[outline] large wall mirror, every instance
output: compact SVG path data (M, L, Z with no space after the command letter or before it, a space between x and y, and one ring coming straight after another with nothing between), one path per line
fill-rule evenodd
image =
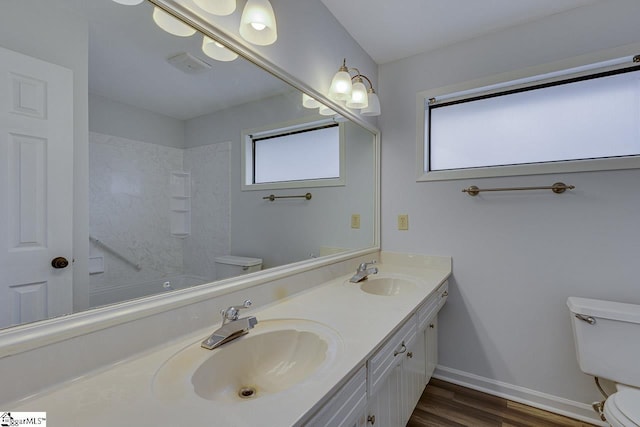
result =
M339 116L323 116L302 106L302 92L240 56L228 61L215 60L203 51L203 34L177 37L163 30L153 21L154 5L148 2L129 7L109 0L6 0L0 15L0 100L0 225L0 329L7 327L212 282L236 273L265 269L376 245L376 136L366 128ZM255 135L295 134L313 126L337 128L341 166L339 185L305 185L304 181L292 186L247 185L246 167ZM284 164L300 160L288 160L286 148L276 159ZM317 156L308 155L303 161L313 165ZM87 239L86 244L77 246L77 235ZM269 194L287 197L270 201ZM311 199L291 197L311 193Z

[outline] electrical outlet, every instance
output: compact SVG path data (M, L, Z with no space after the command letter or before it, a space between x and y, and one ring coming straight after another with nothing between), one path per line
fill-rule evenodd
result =
M358 214L352 214L351 217L351 228L355 229L359 229L360 227L360 215Z
M408 214L401 214L399 215L398 216L398 230L407 230L409 229L408 218Z

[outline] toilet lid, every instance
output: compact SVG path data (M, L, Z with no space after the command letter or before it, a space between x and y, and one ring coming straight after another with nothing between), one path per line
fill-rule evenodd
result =
M607 412L617 420L622 426L640 426L640 390L625 389L611 395L607 400L604 408L609 410L604 412Z

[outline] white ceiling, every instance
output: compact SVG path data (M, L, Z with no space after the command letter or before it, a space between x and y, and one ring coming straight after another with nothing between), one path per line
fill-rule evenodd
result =
M351 35L378 64L382 64L470 39L572 9L594 3L602 0L345 0L321 0L330 11L347 30Z
M220 62L207 57L201 50L202 36L198 34L186 38L173 36L160 29L152 20L152 5L146 2L136 6L124 6L108 0L55 0L55 7L61 7L89 22L89 93L175 118L185 120L294 90L290 86L246 60L239 58L231 62ZM184 51L211 65L210 69L199 74L186 74L168 63L168 58Z

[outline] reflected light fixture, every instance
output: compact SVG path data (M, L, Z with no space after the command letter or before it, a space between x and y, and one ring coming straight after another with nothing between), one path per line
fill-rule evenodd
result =
M275 15L272 6L268 0L248 0L244 8L241 19L239 30L241 36L250 43L263 46L269 45L275 42L277 38L277 28Z
M328 95L329 98L335 101L344 101L347 108L356 109L360 109L360 113L364 116L377 116L381 114L380 101L373 87L371 80L360 72L357 68L347 68L345 58L343 63L332 79ZM303 93L303 106L306 108L318 108L318 105L308 101L308 99L314 100ZM330 108L318 103L320 109L319 113L323 115L337 114ZM365 85L364 80L368 83L369 88ZM353 76L349 73L353 71Z
M145 0L112 0L115 2L124 5L130 6L137 5L143 2Z
M212 14L220 16L224 16L232 14L236 8L236 0L194 0L194 3L199 7L205 11Z
M320 106L323 105L316 100L305 93L303 93L302 96L302 103L305 108L309 108L309 109L322 107Z
M209 57L216 60L225 62L234 61L239 56L234 52L227 48L219 42L212 39L207 36L203 36L202 51Z
M325 116L332 116L337 114L337 112L324 105L320 104L319 110L319 114Z
M153 16L154 22L163 30L173 35L183 37L188 37L195 34L196 30L190 26L184 23L158 7L154 7Z

